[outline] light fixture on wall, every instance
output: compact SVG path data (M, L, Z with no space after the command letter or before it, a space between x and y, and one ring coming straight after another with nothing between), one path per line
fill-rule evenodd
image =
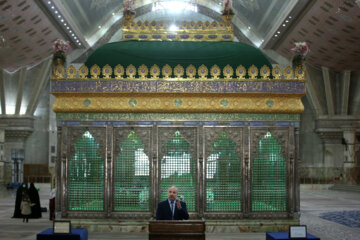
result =
M9 47L8 42L5 36L0 34L0 49L10 48Z
M0 54L5 56L6 54L10 52L11 46L10 48L9 42L5 35L0 34Z

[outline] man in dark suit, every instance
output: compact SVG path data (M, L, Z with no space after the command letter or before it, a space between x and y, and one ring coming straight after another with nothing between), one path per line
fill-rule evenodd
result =
M181 201L177 198L178 193L178 189L174 186L173 186L168 189L168 199L159 203L157 208L156 217L157 220L185 220L189 219L189 215L186 208L186 203Z

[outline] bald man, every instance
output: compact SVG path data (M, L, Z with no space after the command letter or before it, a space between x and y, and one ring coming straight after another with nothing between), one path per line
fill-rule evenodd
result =
M178 189L174 186L173 186L168 189L168 199L159 203L157 208L156 217L157 220L185 220L189 219L189 215L186 208L186 203L181 201L177 199L178 193Z

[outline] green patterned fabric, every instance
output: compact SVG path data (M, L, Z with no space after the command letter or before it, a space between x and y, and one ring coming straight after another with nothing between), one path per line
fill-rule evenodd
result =
M149 158L144 152L144 142L136 135L134 131L131 131L127 138L120 143L121 152L116 158L114 165L114 211L149 211Z
M212 145L213 149L213 153L207 158L206 177L206 211L241 211L241 161L235 152L236 147L236 143L223 131L215 140Z
M75 143L75 153L71 158L69 164L69 210L94 211L104 211L104 206L103 202L104 196L104 162L100 155L97 152L99 145L88 130Z
M95 64L99 65L101 68L107 64L114 68L117 64L121 64L125 68L132 63L137 69L140 65L145 64L149 68L155 64L161 68L167 64L173 68L179 64L185 68L191 64L197 68L203 64L208 67L209 71L212 66L216 64L221 70L228 64L234 68L234 72L239 65L243 65L247 70L252 64L259 68L266 65L272 70L272 65L263 53L258 49L245 43L235 42L175 42L166 41L162 42L146 41L125 41L105 44L95 50L86 60L85 65L89 68Z
M272 136L270 132L268 132L258 144L258 152L252 163L252 211L286 211L287 202L286 201L286 159L281 154L281 144Z
M161 160L161 169L160 196L160 200L162 201L167 199L167 192L169 187L174 186L178 187L178 197L182 200L186 202L188 211L195 211L195 197L196 175L196 166L195 161L189 153L189 143L182 137L180 132L176 131L166 144L166 152L165 156Z

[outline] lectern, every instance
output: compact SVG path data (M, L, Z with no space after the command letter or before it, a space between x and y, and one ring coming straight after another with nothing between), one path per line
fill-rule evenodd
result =
M155 221L149 221L149 240L165 240L163 239L172 240L205 240L205 222L203 221L188 220L184 221L176 221L160 220Z

